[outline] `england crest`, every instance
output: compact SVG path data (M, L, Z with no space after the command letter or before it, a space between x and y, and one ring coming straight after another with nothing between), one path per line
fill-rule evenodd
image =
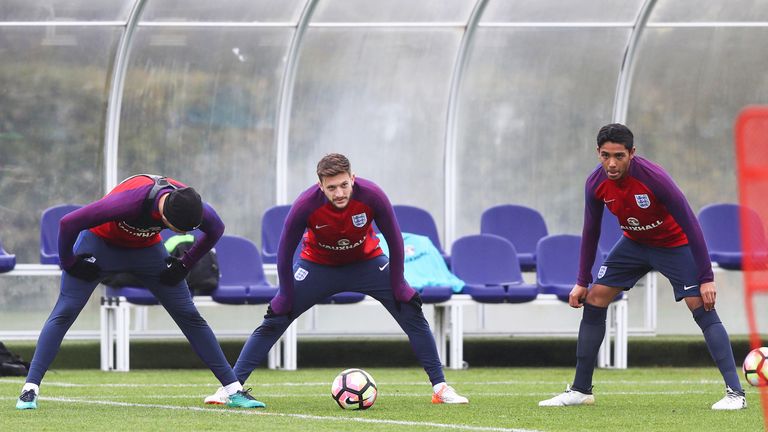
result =
M367 217L366 213L361 213L352 216L352 221L354 226L358 228L361 228L365 226L367 222Z
M607 266L601 266L599 269L597 277L598 279L602 278L605 274L607 270Z
M298 267L294 275L295 280L298 281L303 281L306 277L308 275L308 271L300 267Z
M636 202L639 207L644 209L650 207L651 202L647 194L635 194L635 196Z

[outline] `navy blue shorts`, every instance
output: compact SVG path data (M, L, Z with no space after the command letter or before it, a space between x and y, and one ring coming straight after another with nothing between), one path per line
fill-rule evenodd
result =
M623 236L610 252L600 268L595 283L626 290L631 289L637 282L641 278L652 270L658 271L666 277L674 288L675 300L679 301L686 297L701 297L698 279L698 271L691 251L688 245L670 248L655 247L640 244Z

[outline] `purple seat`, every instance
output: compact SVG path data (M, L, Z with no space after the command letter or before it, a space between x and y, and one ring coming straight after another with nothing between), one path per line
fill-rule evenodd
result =
M401 231L404 232L422 235L428 237L432 243L438 250L446 261L446 263L450 263L450 258L443 249L440 240L435 221L429 212L421 208L407 205L394 205L393 209Z
M365 294L360 293L356 292L341 292L327 298L318 304L349 304L356 303L361 301L365 299Z
M449 300L453 294L453 289L448 286L426 286L421 289L420 295L423 303L428 304L440 303Z
M216 250L221 276L218 287L211 295L214 301L227 304L266 304L276 295L278 288L270 285L266 278L258 249L254 243L247 239L239 236L224 235L219 240L216 246Z
M538 211L524 206L507 204L495 206L487 209L481 214L481 234L493 234L504 238L511 242L516 250L521 269L525 271L535 270L536 264L536 245L539 239L548 235L546 224L542 216Z
M157 305L159 302L152 292L144 286L131 286L115 287L107 285L106 288L106 297L117 297L121 296L126 298L129 303L140 305ZM161 231L160 235L163 241L167 240L178 233L166 228ZM201 233L198 229L190 232L194 236L199 236Z
M281 233L290 205L272 207L266 212L262 220L262 250L264 253L264 262L267 262L267 253L271 257L272 263L276 263L278 246ZM365 298L365 294L354 292L342 292L331 296L318 303L321 304L348 304L360 302ZM294 264L300 257L303 244L303 238L297 246L294 252L293 259Z
M62 217L69 213L82 207L81 205L69 204L65 204L51 207L43 211L40 223L40 262L43 264L59 264L58 245L59 224Z
M553 235L542 238L537 244L537 282L540 292L547 294L555 294L561 300L567 302L570 292L575 284L578 275L581 240L581 236L573 235ZM598 256L592 268L592 276L595 277L601 264Z
M454 274L466 283L463 293L469 294L475 301L486 303L521 303L534 300L538 294L538 288L534 285L525 284L521 272L517 253L514 246L505 238L490 234L481 234L462 237L454 242L451 253Z
M541 239L537 246L537 282L540 292L547 294L555 294L561 301L568 302L570 292L575 284L578 276L581 241L581 236L573 235L552 235ZM597 256L591 270L592 277L595 278L602 263ZM623 298L623 292L617 296L615 300Z
M537 246L537 284L541 292L545 294L556 294L560 300L568 301L568 296L576 281L578 273L581 237L574 235L552 235L540 239Z
M16 256L13 254L9 254L3 247L0 241L0 273L9 272L15 268L16 260Z
M702 208L698 217L709 252L711 261L717 263L719 267L731 270L742 270L744 255L742 246L741 217L746 218L749 242L753 250L754 257L761 262L766 262L766 254L768 250L764 226L759 215L753 210L734 204L721 203L708 205Z
M143 305L157 305L159 302L149 289L142 287L116 287L106 286L106 293L105 297L109 298L112 297L125 297L128 302L132 304Z
M279 242L283 227L288 213L291 207L290 205L278 205L270 208L262 215L261 236L262 244L261 253L264 263L272 264L276 263Z
M601 261L605 259L613 248L623 235L623 232L620 227L617 217L604 207L601 223L601 232L598 243L598 250L599 254L597 260Z

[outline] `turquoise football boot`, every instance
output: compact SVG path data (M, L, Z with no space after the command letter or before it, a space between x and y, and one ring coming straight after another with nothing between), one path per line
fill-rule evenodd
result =
M233 408L264 408L267 406L265 404L257 400L250 394L252 388L248 388L250 389L237 391L235 394L229 396L226 405Z
M23 391L16 403L16 409L22 410L29 409L37 409L37 396L35 391L31 389L29 390Z

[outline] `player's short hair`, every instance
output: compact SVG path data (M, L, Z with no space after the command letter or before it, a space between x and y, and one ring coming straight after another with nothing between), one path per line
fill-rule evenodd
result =
M322 181L324 177L331 177L339 174L346 173L351 174L351 165L346 156L338 153L331 153L323 157L317 164L317 174L320 181Z
M622 144L625 146L626 150L631 150L633 147L633 134L627 126L617 123L613 123L604 126L600 129L597 135L597 145L599 149L605 142L612 142Z

